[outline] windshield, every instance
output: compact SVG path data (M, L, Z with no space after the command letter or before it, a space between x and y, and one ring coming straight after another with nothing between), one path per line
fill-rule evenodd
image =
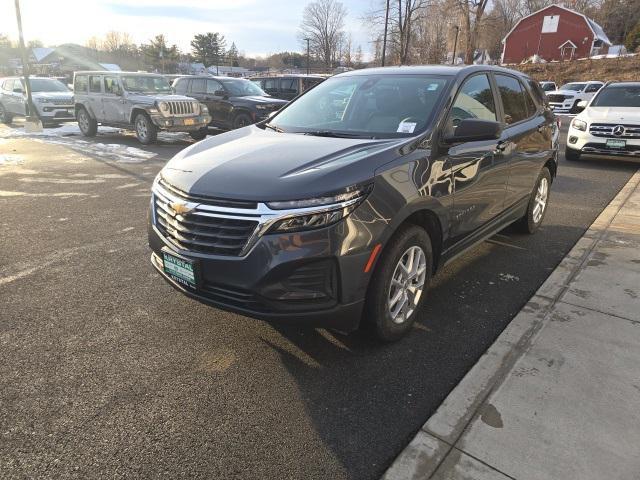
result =
M570 83L563 85L560 89L560 90L564 90L581 91L585 88L586 84L587 83Z
M159 76L142 75L138 76L123 76L122 78L125 91L144 93L171 93L171 88L166 78Z
M294 101L285 108L271 121L270 125L289 132L336 134L385 138L410 136L423 131L429 126L436 107L443 95L450 77L427 75L353 75L344 77L335 77L327 80Z
M32 92L66 92L70 91L68 87L61 82L55 79L51 79L29 78L30 83Z
M640 107L640 85L635 85L633 86L613 86L605 88L601 91L593 101L591 105L593 107Z
M235 96L239 97L244 96L265 96L267 95L258 85L253 82L248 80L243 80L238 79L234 80L221 80L227 90L230 92L231 96Z

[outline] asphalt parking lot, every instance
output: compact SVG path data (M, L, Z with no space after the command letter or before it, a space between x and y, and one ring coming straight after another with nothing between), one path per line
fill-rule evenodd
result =
M146 218L151 180L169 158L192 141L186 137L167 137L154 147L141 147L132 136L109 132L89 141L75 136L24 138L18 128L0 127L0 152L6 159L0 166L0 364L0 470L3 478L94 477L374 479L378 477L509 322L638 167L634 163L595 159L570 164L561 157L559 175L552 187L551 203L542 229L532 237L505 230L449 265L433 282L421 320L410 336L393 345L379 346L360 333L347 336L328 331L271 325L201 305L170 289L151 268L146 240Z

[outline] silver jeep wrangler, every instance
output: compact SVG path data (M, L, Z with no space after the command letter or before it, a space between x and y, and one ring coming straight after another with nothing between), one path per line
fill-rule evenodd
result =
M138 140L144 144L150 144L156 141L158 130L177 132L187 132L196 140L204 138L207 133L207 126L211 120L207 107L193 98L180 95L173 95L169 83L162 75L145 73L123 72L80 71L74 74L75 115L84 136L96 136L98 124L135 130Z

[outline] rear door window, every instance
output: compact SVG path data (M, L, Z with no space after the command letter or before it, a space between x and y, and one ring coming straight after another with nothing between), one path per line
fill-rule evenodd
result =
M283 93L293 95L298 95L298 78L285 78L281 79L280 88Z
M89 79L89 88L90 92L95 93L99 93L102 91L101 88L101 76L90 76Z
M514 77L500 74L496 74L495 76L504 111L504 121L509 125L525 120L529 116L524 93L523 88L519 80Z
M275 78L268 78L270 79L265 79L264 84L264 90L268 93L278 93L278 87L279 79Z
M203 94L206 93L206 80L204 79L193 79L191 82L191 92L194 93L199 93Z

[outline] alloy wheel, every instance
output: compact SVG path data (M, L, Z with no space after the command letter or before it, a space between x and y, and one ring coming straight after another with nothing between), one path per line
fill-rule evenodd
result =
M87 132L89 129L89 122L87 114L82 110L78 113L78 122L82 132Z
M549 186L547 178L542 177L538 185L534 200L534 207L532 212L532 216L533 220L536 224L540 222L542 218L547 204L548 198L548 188Z
M392 277L387 300L387 308L393 322L397 324L402 324L411 316L417 307L423 292L426 276L426 271L427 267L426 256L422 248L418 246L413 246L406 250L399 260L394 270Z
M146 140L148 133L148 129L147 124L144 118L140 117L137 122L136 124L136 128L138 135L141 140Z

